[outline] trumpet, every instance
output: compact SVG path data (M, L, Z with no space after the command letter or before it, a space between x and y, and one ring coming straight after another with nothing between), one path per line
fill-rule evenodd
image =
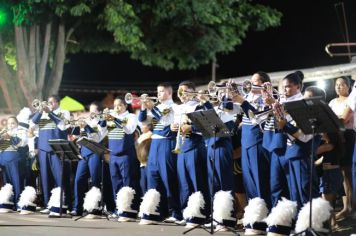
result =
M227 83L226 85L222 86L217 85L216 82L212 81L211 80L208 84L208 90L209 94L214 95L216 95L219 90L229 90L230 92L234 92L239 94L243 96L247 95L251 90L252 86L252 85L251 81L247 80L246 80L241 83L234 83L236 82Z
M273 109L269 109L269 110L254 113L253 111L249 110L248 113L249 118L251 121L253 125L259 125L262 131L262 124L265 123L268 118L272 113L273 115Z
M177 93L179 97L183 97L196 98L202 102L208 101L211 102L218 102L219 100L217 95L214 95L202 90L197 92L193 91L184 91L185 90L181 89L182 88L178 89ZM207 99L202 99L205 97ZM198 96L201 95L203 96Z
M99 114L99 116L101 120L112 121L115 119L115 115L118 113L114 111L114 110L106 108L106 110L105 108L101 114Z
M180 115L179 121L180 119L179 123L177 135L176 141L176 145L174 149L173 148L172 153L177 154L181 153L181 147L183 144L185 140L185 135L183 135L181 134L181 130L182 124L183 126L186 122L187 121L183 122L182 120L184 115L186 114L182 113Z
M280 94L278 90L274 88L270 82L265 82L264 84L260 85L252 85L251 87L251 91L254 91L259 93L264 92L269 96L276 99L278 102L280 99L282 95L283 97L283 94Z
M5 128L0 131L0 136L7 133L8 131L9 130Z
M31 105L32 105L32 106L36 111L40 111L44 109L44 107L48 107L48 105L47 101L42 101L38 99L34 99Z
M270 115L274 115L275 119L275 121L279 121L284 119L285 118L285 114L284 110L283 105L277 102L272 106L274 107L267 110L261 112L257 112L255 113L250 110L248 112L249 119L251 120L252 124L257 125L259 125L261 130L263 130L262 125L263 124L265 123Z
M81 117L77 119L68 120L64 120L65 125L67 125L73 127L84 127L87 123L84 117Z
M126 93L124 99L127 104L131 104L135 101L137 101L141 103L141 102L145 102L150 100L155 104L157 104L159 101L157 97L151 97L147 95L149 94L143 94L139 97L135 97L130 93Z
M5 128L1 130L0 133L0 140L3 140L5 136L9 131L7 128Z

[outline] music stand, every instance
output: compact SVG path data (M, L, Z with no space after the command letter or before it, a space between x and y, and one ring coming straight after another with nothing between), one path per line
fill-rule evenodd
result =
M222 121L217 114L214 109L203 111L198 111L186 114L190 119L198 128L202 133L204 137L209 138L214 138L214 145L216 142L217 137L227 137L231 136L231 132ZM213 219L213 206L214 190L215 166L215 150L212 157L212 163L213 175L211 181L211 185L212 187L210 193L211 197L210 198L210 232L204 225L203 228L201 223L196 226L183 232L185 234L197 228L201 228L210 234L214 234L214 226L213 222L215 221L218 225L222 224ZM226 226L228 230L238 235L238 234L235 230L230 228Z
M101 169L101 179L100 188L101 194L100 207L101 215L104 215L108 221L109 219L109 213L104 210L103 203L103 185L104 165L104 155L105 151L111 151L99 143L96 142L88 139L87 137L81 137L75 142L78 144L82 146L84 146L96 154L100 157L102 166ZM88 215L88 212L87 214L83 214L83 215L75 219L75 221L76 221Z
M63 197L64 175L63 176L64 170L64 164L65 160L77 160L80 154L78 149L74 143L70 141L62 139L51 139L53 140L48 140L49 145L55 154L60 158L62 166L61 175L61 184L60 189L61 187L60 194L60 209L59 216L49 215L49 218L71 218L71 216L62 216Z
M323 101L321 97L315 97L313 98L305 99L297 101L289 102L285 103L284 106L285 111L290 114L293 119L297 124L304 134L312 134L313 138L312 139L310 157L309 198L310 207L309 212L309 227L305 230L293 235L319 235L312 227L312 191L313 183L312 185L313 177L314 153L314 138L316 133L345 131L345 129L343 125L336 115L327 104Z

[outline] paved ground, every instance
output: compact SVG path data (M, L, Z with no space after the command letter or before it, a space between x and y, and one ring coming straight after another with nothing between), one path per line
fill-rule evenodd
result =
M112 220L108 221L106 219L92 220L82 219L78 221L74 221L75 218L70 219L66 218L57 219L49 218L45 215L36 214L23 216L16 213L9 213L5 214L0 214L0 236L15 235L24 235L28 236L37 235L66 236L78 236L82 235L89 236L93 235L98 236L114 235L127 236L125 235L133 236L154 235L156 236L167 235L171 236L180 235L185 231L185 227L169 224L165 224L145 226L132 222L128 223L121 223ZM339 223L342 227L340 231L333 233L333 235L349 235L352 233L356 233L356 220L350 219ZM197 229L187 234L187 235L202 236L210 235L202 229ZM218 232L214 235L234 235L230 232ZM239 232L241 236L244 233Z
M180 235L186 230L183 226L178 226L171 224L165 224L144 226L134 222L122 223L113 220L107 221L105 218L97 220L80 219L79 221L74 221L75 218L70 219L66 218L54 219L44 215L37 214L24 216L16 213L9 213L5 214L0 214L0 236L15 235L23 235L30 236L34 235L73 236L78 236L82 235L89 236L93 235L98 236L111 235L132 236L154 235L156 236L167 235L171 236ZM197 229L186 235L199 235L205 236L210 234L201 229ZM234 235L231 233L223 232L219 232L215 235L225 235L229 234Z

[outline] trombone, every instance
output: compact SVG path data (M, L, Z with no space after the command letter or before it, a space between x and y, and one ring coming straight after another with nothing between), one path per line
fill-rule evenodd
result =
M126 93L124 99L127 104L131 104L136 101L141 102L145 102L150 100L155 104L157 104L159 102L157 97L151 97L147 95L149 94L143 94L139 97L136 97L134 96L130 93Z

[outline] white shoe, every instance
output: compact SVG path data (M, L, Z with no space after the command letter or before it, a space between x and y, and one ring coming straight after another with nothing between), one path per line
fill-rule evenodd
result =
M119 217L117 213L115 212L113 213L110 215L109 214L109 218L118 218Z
M193 223L187 222L185 226L185 228L190 229L191 228L193 228L199 225L195 223Z
M86 219L98 219L102 218L98 215L93 214L89 214L84 217Z
M175 217L172 216L167 218L162 222L169 223L174 223L178 221Z
M34 214L34 213L35 212L26 210L22 210L18 213L21 215L25 215Z
M118 219L118 222L134 222L135 220L136 219L125 217L120 216Z
M215 228L215 232L226 232L227 230L226 226L222 225L217 225Z
M60 213L55 212L51 212L50 211L49 216L60 216Z
M12 211L14 210L10 209L1 208L0 211L0 213L5 213L14 212Z
M174 223L178 225L185 226L187 224L186 220L182 219L184 220L176 220Z
M50 212L50 210L46 208L46 209L41 210L40 213L43 214L49 214Z
M139 225L154 225L158 224L158 222L150 220L142 219L141 219L139 223Z
M208 223L204 224L204 226L208 228L211 227L211 223ZM213 222L213 226L214 228L218 225L217 224L214 220Z

